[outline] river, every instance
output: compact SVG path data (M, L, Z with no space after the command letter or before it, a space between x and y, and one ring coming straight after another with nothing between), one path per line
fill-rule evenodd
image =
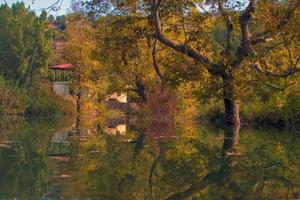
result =
M106 120L106 123L97 124L92 127L79 127L71 123L67 125L63 123L17 120L2 120L0 135L0 200L12 199L29 200L39 199L44 200L64 199L73 200L113 200L174 199L228 200L251 199L300 199L300 138L299 133L291 131L282 131L275 129L260 129L235 127L219 128L191 123L176 123L169 121L149 121L134 117L123 118Z

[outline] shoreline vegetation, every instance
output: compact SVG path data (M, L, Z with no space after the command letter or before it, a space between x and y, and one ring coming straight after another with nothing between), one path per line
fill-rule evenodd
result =
M273 100L266 102L250 102L241 107L240 113L241 123L242 126L271 128L286 129L300 129L300 97L297 95L289 95L291 96L282 97L279 101ZM201 105L200 108L205 108L197 117L196 121L201 122L208 123L216 125L224 125L224 119L225 115L221 104L216 104L212 105L208 104L206 105Z
M147 119L150 118L154 120L168 121L173 120L169 112L175 109L176 115L181 115L180 120L185 120L188 118L198 124L210 125L218 127L224 126L225 113L221 103L207 104L202 104L196 107L194 107L192 112L187 111L191 108L184 101L180 102L177 102L177 108L173 109L175 105L169 106L169 109L162 110L167 107L166 104L170 104L170 99L166 99L162 105L160 99L153 97L151 103L145 104L129 103L129 104L114 102L115 103L108 102L107 107L114 110L122 110L125 114L132 115L137 115ZM273 128L285 130L298 129L300 128L299 124L300 118L300 99L297 95L287 97L279 108L276 102L259 103L255 102L249 103L240 109L241 127ZM175 104L174 100L171 104Z
M13 82L9 83L2 79L0 82L0 118L9 117L24 117L27 119L39 118L40 119L58 119L62 117L72 116L75 112L76 105L69 99L58 96L52 91L51 84L49 81L43 80L34 82L30 90L20 86Z
M17 86L17 84L12 82L10 83L6 81L2 78L0 81L0 90L1 94L0 99L0 118L10 117L14 118L23 117L26 119L48 119L57 120L61 118L69 117L76 113L76 104L73 100L56 95L52 90L50 81L44 80L34 82L32 88L28 91L23 87ZM284 129L299 129L300 111L300 99L297 95L286 97L284 103L280 107L276 107L275 102L261 103L260 104L252 102L241 108L241 125L245 127L273 128ZM220 126L224 125L224 119L225 115L221 103L217 104L203 104L197 107L197 114L193 113L192 117L196 123L205 124L216 126ZM103 104L107 113L109 109L118 109L130 114L136 114L141 116L148 115L150 111L147 107L153 107L153 105L143 107L142 103L133 103L125 104L114 102L114 106L110 105L113 103L108 102L108 104ZM154 102L159 100L152 98L151 104L155 104L156 109L156 113L161 114L159 110L164 106ZM183 108L176 108L178 113ZM87 112L85 115L89 115Z

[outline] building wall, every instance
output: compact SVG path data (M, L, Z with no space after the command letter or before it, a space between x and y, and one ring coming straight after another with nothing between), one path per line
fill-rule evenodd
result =
M104 131L108 134L113 136L120 135L125 135L127 130L127 125L125 124L120 124L115 127L111 127L107 126Z
M61 95L70 95L70 86L69 84L71 83L67 82L55 82L51 83L53 84L53 90L56 94Z
M115 92L114 93L108 96L106 100L113 100L117 101L121 103L125 103L129 102L127 100L127 95L126 93L122 93L118 94L119 93Z

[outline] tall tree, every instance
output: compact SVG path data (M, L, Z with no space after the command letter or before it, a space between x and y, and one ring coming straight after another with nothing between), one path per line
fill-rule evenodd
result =
M168 1L156 0L152 0L151 5L151 17L155 31L155 37L162 43L180 53L187 55L199 63L212 74L221 77L223 81L223 95L226 119L227 124L240 124L238 97L236 91L236 84L237 74L248 66L250 66L257 71L266 75L280 77L286 77L300 71L299 62L299 55L294 54L300 48L292 40L299 37L298 33L293 27L298 20L300 2L296 0L292 1L279 1L257 2L253 0L246 2L245 7L239 2L222 0L210 1L206 2L208 6L216 6L218 14L203 12L198 12L193 16L192 8L197 9L200 7L199 1L180 1L172 4ZM192 35L186 27L191 30L196 29L195 27L200 25L191 21L209 14L209 19L216 22L219 18L223 19L223 27L225 27L223 34L223 48L219 55L209 55L214 52L209 52L207 41L199 45L196 41L201 35ZM167 27L167 17L175 13L182 9L182 31L178 30L186 36L184 42L178 42L163 32L162 25ZM279 67L282 71L273 72L269 69L274 69L275 60L269 59L267 55L260 52L261 50L273 46L272 52L278 42L286 43L286 53L282 53L281 56L285 56L289 58L290 62L281 62ZM235 48L233 41L235 33L241 38ZM257 17L253 21L253 16L256 11ZM283 32L289 32L284 34L284 38L281 37ZM268 10L273 7L272 13Z
M38 17L35 13L26 9L24 3L14 3L11 8L6 5L0 5L0 26L2 27L0 31L0 69L2 74L6 79L17 80L24 84L29 85L34 75L39 73L45 71L50 53L51 49L51 34L48 30L47 14L44 12Z

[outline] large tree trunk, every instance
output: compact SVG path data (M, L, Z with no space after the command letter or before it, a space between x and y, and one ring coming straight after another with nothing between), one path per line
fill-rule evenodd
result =
M242 122L240 122L239 109L239 105L237 100L235 86L234 79L231 73L230 73L227 75L222 77L223 79L223 93L225 112L225 123L228 124L238 125Z

